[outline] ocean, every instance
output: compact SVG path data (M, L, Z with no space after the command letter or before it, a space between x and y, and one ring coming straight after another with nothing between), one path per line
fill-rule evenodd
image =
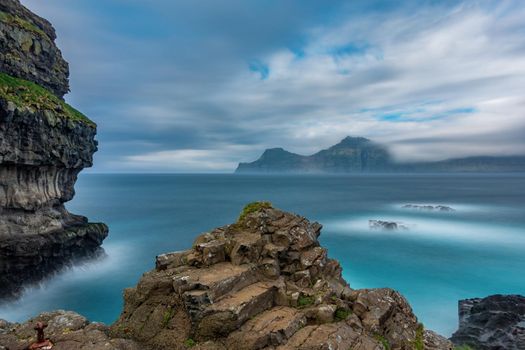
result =
M94 321L112 323L119 315L122 305L122 289L135 285L142 274L154 267L155 256L161 253L189 248L195 236L218 226L234 222L245 203L258 200L267 200L283 210L295 212L324 225L320 241L328 250L329 256L340 261L345 278L353 288L391 287L398 290L408 299L420 321L427 327L448 336L457 328L457 303L459 299L511 293L525 294L525 174L353 175L300 176L208 175L81 174L76 186L76 197L67 206L70 211L87 216L92 222L101 221L110 225L110 235L104 243L106 257L68 268L37 286L28 288L20 300L0 305L0 318L12 321L22 321L43 311L58 309L74 310ZM368 219L401 221L408 226L409 230L387 231L369 230ZM457 210L451 212L422 211L401 208L406 204L447 205Z

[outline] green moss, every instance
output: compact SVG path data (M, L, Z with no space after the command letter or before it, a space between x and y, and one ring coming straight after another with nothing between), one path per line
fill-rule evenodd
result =
M194 347L196 344L196 343L193 339L189 338L184 341L184 346L188 348Z
M163 328L167 328L167 327L169 324L175 313L175 309L171 307L170 307L164 312L163 319Z
M424 350L424 328L423 324L419 323L417 328L416 331L416 337L414 341L414 349L417 350Z
M379 334L375 334L374 337L376 340L382 344L385 350L390 350L391 348L389 341L383 336Z
M300 295L297 302L297 306L300 308L303 308L312 305L314 302L314 297L312 296Z
M13 77L7 74L0 72L0 98L13 103L18 107L29 107L36 110L47 110L52 111L59 116L70 120L82 122L93 127L97 125L80 112L75 109L56 96L48 90L32 82L22 79Z
M250 203L244 207L238 219L239 222L245 220L246 216L250 214L258 211L262 209L265 209L272 208L272 204L270 202L264 201L260 201L258 202L254 202Z
M343 308L337 308L335 312L334 318L336 322L338 322L347 319L349 315L350 317L351 312L350 310Z
M49 40L49 38L46 33L39 28L39 27L32 23L17 16L1 11L0 12L0 21L11 25L16 26L21 29L25 30L46 38Z

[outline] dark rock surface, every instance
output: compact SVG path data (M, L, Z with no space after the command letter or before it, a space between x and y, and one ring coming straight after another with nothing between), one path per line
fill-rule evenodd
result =
M369 228L375 230L408 230L409 226L400 222L387 221L379 220L369 220Z
M48 21L34 14L20 4L19 0L1 0L0 5L0 71L21 78L34 82L54 92L57 96L62 97L70 90L68 81L69 69L67 62L63 59L60 51L54 43L56 36L54 28Z
M484 298L478 298L462 300L459 301L459 329L452 335L451 340L457 345L468 345L477 350L525 350L525 297L520 295L494 295Z
M63 204L74 197L74 187L79 171L92 165L92 157L97 148L95 124L59 99L68 89L68 67L54 43L55 31L47 21L33 14L21 5L18 0L5 0L0 3L0 72L2 76L0 89L0 298L10 297L20 292L24 284L37 281L45 276L47 272L54 272L63 264L69 264L72 258L95 256L101 252L99 246L109 231L104 224L89 224L86 218L68 213ZM44 87L29 83L14 77L26 79ZM55 92L56 96L44 88Z
M461 158L430 162L421 162L401 163L397 162L390 156L387 148L382 145L362 137L347 137L339 143L329 148L308 156L301 155L286 151L282 148L274 148L265 150L261 157L255 161L247 163L239 163L235 173L410 173L471 172L525 172L525 155L495 157L487 156Z
M406 204L401 208L408 209L422 210L429 211L436 211L451 212L456 210L452 208L452 207L440 205L424 205L410 204Z

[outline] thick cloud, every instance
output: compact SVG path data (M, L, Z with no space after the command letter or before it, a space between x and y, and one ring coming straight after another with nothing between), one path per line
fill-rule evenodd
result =
M72 92L67 99L99 123L100 149L94 171L148 171L209 172L232 171L238 161L254 160L267 147L281 146L300 153L311 153L335 143L346 135L364 136L389 144L399 159L439 159L468 155L525 153L525 32L525 7L518 1L421 2L359 1L347 6L346 2L327 1L162 0L151 2L132 0L47 1L23 0L26 5L53 22L58 32L60 46L71 65Z

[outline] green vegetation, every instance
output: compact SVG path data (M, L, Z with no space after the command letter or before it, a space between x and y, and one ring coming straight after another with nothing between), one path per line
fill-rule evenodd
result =
M49 39L49 38L45 32L41 30L38 26L17 16L1 11L0 12L0 21L20 28L46 38Z
M168 310L165 311L163 317L163 328L166 328L173 317L175 313L175 309L171 307L169 307Z
M338 322L347 319L351 312L350 310L343 308L337 308L335 312L334 318L336 322Z
M82 122L93 127L97 125L80 112L75 109L56 96L48 90L32 82L22 79L13 77L7 74L0 72L0 98L13 103L18 107L29 107L36 110L46 110L55 112L60 117L66 118L70 120Z
M184 341L184 346L188 348L194 347L196 344L196 343L193 339L189 338Z
M238 219L239 222L245 220L246 216L250 214L258 211L262 209L265 209L272 208L272 204L270 202L264 201L261 201L257 202L253 202L246 205L243 209Z
M463 345L455 347L454 346L454 350L474 350L473 348L467 345Z
M300 295L297 302L297 306L300 308L303 308L312 305L314 302L314 297L312 296Z
M424 350L424 328L423 324L419 323L417 328L416 331L416 337L414 341L414 349L417 350Z
M391 348L389 341L383 336L379 334L375 334L374 337L374 338L382 344L385 350L390 350Z

